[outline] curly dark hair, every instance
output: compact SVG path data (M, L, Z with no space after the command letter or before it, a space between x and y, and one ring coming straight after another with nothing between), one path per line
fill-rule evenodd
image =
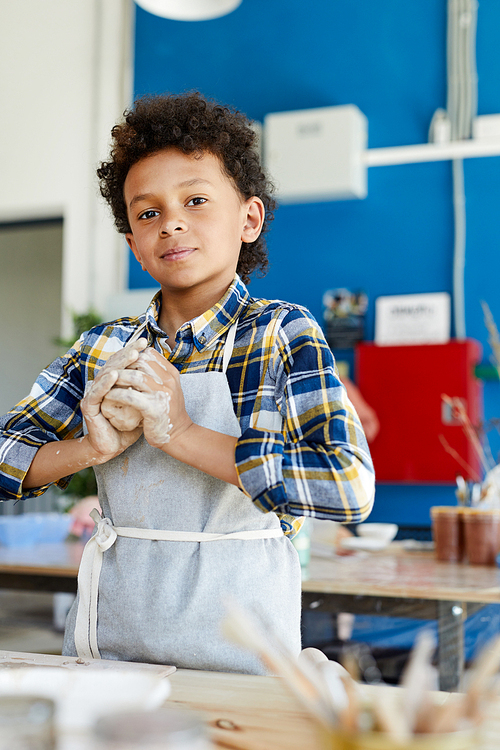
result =
M219 159L227 176L231 179L245 201L255 195L262 200L265 208L265 219L261 235L252 243L242 243L237 271L245 283L249 282L251 273L258 269L264 275L268 267L267 249L264 236L273 218L276 204L272 195L273 187L261 168L255 142L256 135L245 115L238 111L205 98L198 92L191 92L181 95L164 95L146 96L137 100L132 108L124 113L124 120L112 129L112 143L110 161L101 163L97 171L101 193L111 208L118 231L124 234L131 231L124 196L124 183L130 168L141 159L169 147L174 147L186 154L209 152Z

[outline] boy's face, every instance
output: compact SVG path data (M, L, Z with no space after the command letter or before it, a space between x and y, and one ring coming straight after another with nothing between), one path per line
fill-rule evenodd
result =
M252 242L259 236L264 218L264 207L259 198L254 197L244 201L231 180L223 173L221 163L213 154L206 152L199 158L185 154L174 148L168 148L143 159L132 166L125 180L124 192L131 232L126 235L128 244L139 262L161 286L164 293L200 292L210 306L220 298L234 278L242 242Z

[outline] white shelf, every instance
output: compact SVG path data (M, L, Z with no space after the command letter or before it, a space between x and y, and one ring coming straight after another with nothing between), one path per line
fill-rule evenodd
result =
M471 139L440 144L431 143L397 147L366 149L362 155L362 161L367 167L447 160L494 156L500 156L500 139L493 139L475 140Z

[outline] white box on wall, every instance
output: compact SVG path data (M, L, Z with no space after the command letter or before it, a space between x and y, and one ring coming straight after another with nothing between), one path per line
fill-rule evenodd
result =
M365 115L353 104L320 108L267 114L264 121L264 163L270 177L276 186L279 200L285 203L292 203L364 198L367 193L367 169L362 159L367 145L368 124Z
M477 140L500 140L500 114L491 114L489 115L481 115L473 118L472 125L472 137Z
M375 343L379 345L393 345L440 344L448 343L450 337L451 315L451 298L447 292L432 293L401 295L378 297L375 303Z

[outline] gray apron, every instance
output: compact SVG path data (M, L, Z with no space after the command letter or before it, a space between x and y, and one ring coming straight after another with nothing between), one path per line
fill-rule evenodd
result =
M64 655L169 664L182 668L205 669L263 674L267 671L253 655L227 641L219 630L225 614L224 601L228 598L257 609L273 632L297 655L300 650L300 609L301 583L299 559L289 539L283 535L276 513L263 514L240 489L191 467L150 446L142 435L134 445L102 466L95 466L100 502L104 518L97 517L97 530L85 547L78 579L79 593L68 616L63 649ZM236 328L236 323L227 335L222 372L190 373L179 376L188 413L194 423L236 437L241 434L225 372L231 355Z

